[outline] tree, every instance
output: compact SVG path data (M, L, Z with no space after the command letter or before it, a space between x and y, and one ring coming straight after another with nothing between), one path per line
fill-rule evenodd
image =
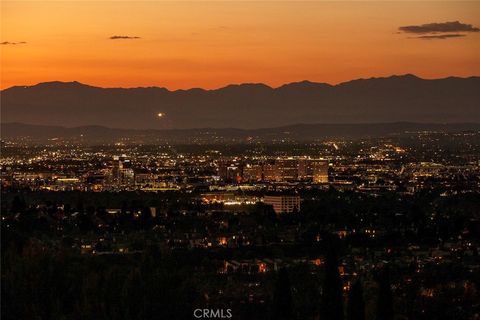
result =
M365 304L363 296L363 289L361 281L357 280L352 286L349 294L347 310L347 320L365 320Z
M273 300L273 306L272 319L277 319L282 320L293 319L293 313L292 298L290 281L288 273L286 269L282 268L278 273L277 279L275 284Z
M387 265L380 273L378 279L379 290L379 294L377 304L377 320L389 320L393 319L394 315L393 306L393 298L390 281L390 273Z
M342 320L344 316L343 313L343 298L342 283L338 268L338 256L335 244L333 239L327 239L327 247L325 267L325 276L323 292L322 315L322 319L335 320Z
M25 200L17 195L16 194L14 198L12 201L11 208L11 212L14 214L18 213L22 213L24 212L26 208L26 204Z

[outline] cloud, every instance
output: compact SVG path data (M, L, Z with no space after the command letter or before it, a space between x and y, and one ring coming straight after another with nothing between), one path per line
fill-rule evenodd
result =
M431 33L459 32L479 32L480 29L470 24L465 24L458 21L451 21L453 22L434 23L430 23L426 24L418 25L403 26L399 27L399 30L406 33L422 34Z
M129 36L119 35L116 35L109 37L109 39L114 40L127 40L140 39L140 37L136 36Z
M412 38L417 39L432 40L439 39L445 39L461 37L465 37L467 35L463 34L442 34L438 35L426 35L415 37Z
M15 45L26 44L26 42L24 41L19 42L15 42L3 41L5 42L1 42L0 45Z

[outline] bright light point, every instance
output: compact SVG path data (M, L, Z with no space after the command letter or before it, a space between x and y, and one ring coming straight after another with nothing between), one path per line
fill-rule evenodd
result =
M166 114L161 112L156 115L160 118L161 118L165 116L165 115Z

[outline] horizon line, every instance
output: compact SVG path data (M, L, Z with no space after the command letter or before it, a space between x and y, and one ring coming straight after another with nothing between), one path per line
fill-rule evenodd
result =
M44 81L31 85L14 85L6 88L0 89L0 92L14 88L20 88L18 87L29 88L35 87L39 85L57 83L64 84L76 84L94 88L109 89L148 89L153 88L164 89L170 92L195 90L214 91L224 89L232 86L255 85L261 85L274 90L290 85L303 83L307 83L325 85L333 87L349 83L355 81L361 81L377 79L383 79L407 77L412 77L421 80L429 81L449 79L450 78L467 79L480 77L480 75L474 75L462 77L463 76L454 76L454 75L437 78L427 78L418 76L412 73L407 73L403 74L394 74L387 76L373 76L366 78L356 78L334 84L326 82L320 82L308 80L307 79L285 83L278 86L272 86L262 82L252 82L230 83L219 87L213 88L192 87L188 88L170 89L166 87L156 85L148 86L143 86L121 87L116 86L112 87L106 87L84 83L76 80L68 81L56 80Z
M65 129L70 129L93 128L91 127L102 128L112 130L148 131L175 131L198 130L233 130L250 131L285 128L299 126L317 126L321 125L330 126L338 126L347 125L351 126L366 125L396 125L400 124L423 125L480 125L480 121L465 122L426 122L404 121L394 121L390 122L359 122L355 123L349 122L327 123L318 122L314 123L294 123L286 125L268 127L250 128L228 127L206 127L184 128L172 128L168 129L148 128L141 129L135 128L127 128L111 127L103 125L94 124L75 126L70 127L61 125L35 124L20 122L0 122L0 127L6 125L18 125L42 127L53 127Z

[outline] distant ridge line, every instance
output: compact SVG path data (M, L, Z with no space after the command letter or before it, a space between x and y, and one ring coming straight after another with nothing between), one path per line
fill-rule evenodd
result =
M417 132L473 133L477 135L480 141L480 123L451 123L447 124L399 122L395 123L355 124L301 124L272 128L249 129L223 128L175 129L119 129L100 126L85 126L68 128L60 126L31 125L18 123L1 123L1 139L11 140L20 139L25 142L44 143L54 140L78 142L89 144L116 143L120 141L132 143L152 144L165 143L201 144L232 143L262 142L266 143L278 141L303 142L323 140L333 138L343 138L352 139L403 136Z
M219 128L211 127L188 128L168 129L147 129L125 128L118 128L99 125L84 125L71 127L58 125L51 125L33 124L18 122L1 122L0 126L11 126L16 125L21 126L42 127L46 127L68 129L98 128L112 130L139 131L179 131L202 130L235 130L248 132L251 131L255 131L279 129L283 129L306 126L314 127L323 126L334 126L338 127L343 126L371 126L382 125L380 126L389 125L410 125L422 127L423 126L453 126L470 125L474 126L479 125L480 127L480 122L425 122L396 121L394 122L387 122L343 123L295 123L283 126L273 127L264 127L249 129L230 127L217 127Z
M413 74L409 73L405 74L386 76L374 76L366 78L357 78L340 82L333 84L326 82L320 82L308 80L303 80L288 82L277 86L273 86L260 82L251 82L233 83L214 88L208 88L196 87L172 89L157 85L145 86L135 86L129 87L115 86L111 87L89 84L81 82L75 80L71 81L61 81L57 80L49 81L44 81L31 85L14 85L0 90L0 92L14 88L30 88L45 85L68 85L101 89L123 89L127 90L132 89L159 89L166 90L169 92L178 92L194 90L211 91L215 91L225 89L231 87L254 86L262 86L269 89L275 90L297 85L323 85L333 87L344 85L355 81L376 80L402 78L408 78L429 81L449 79L465 79L480 78L480 75L474 75L465 77L455 76L451 76L435 78L423 78Z

